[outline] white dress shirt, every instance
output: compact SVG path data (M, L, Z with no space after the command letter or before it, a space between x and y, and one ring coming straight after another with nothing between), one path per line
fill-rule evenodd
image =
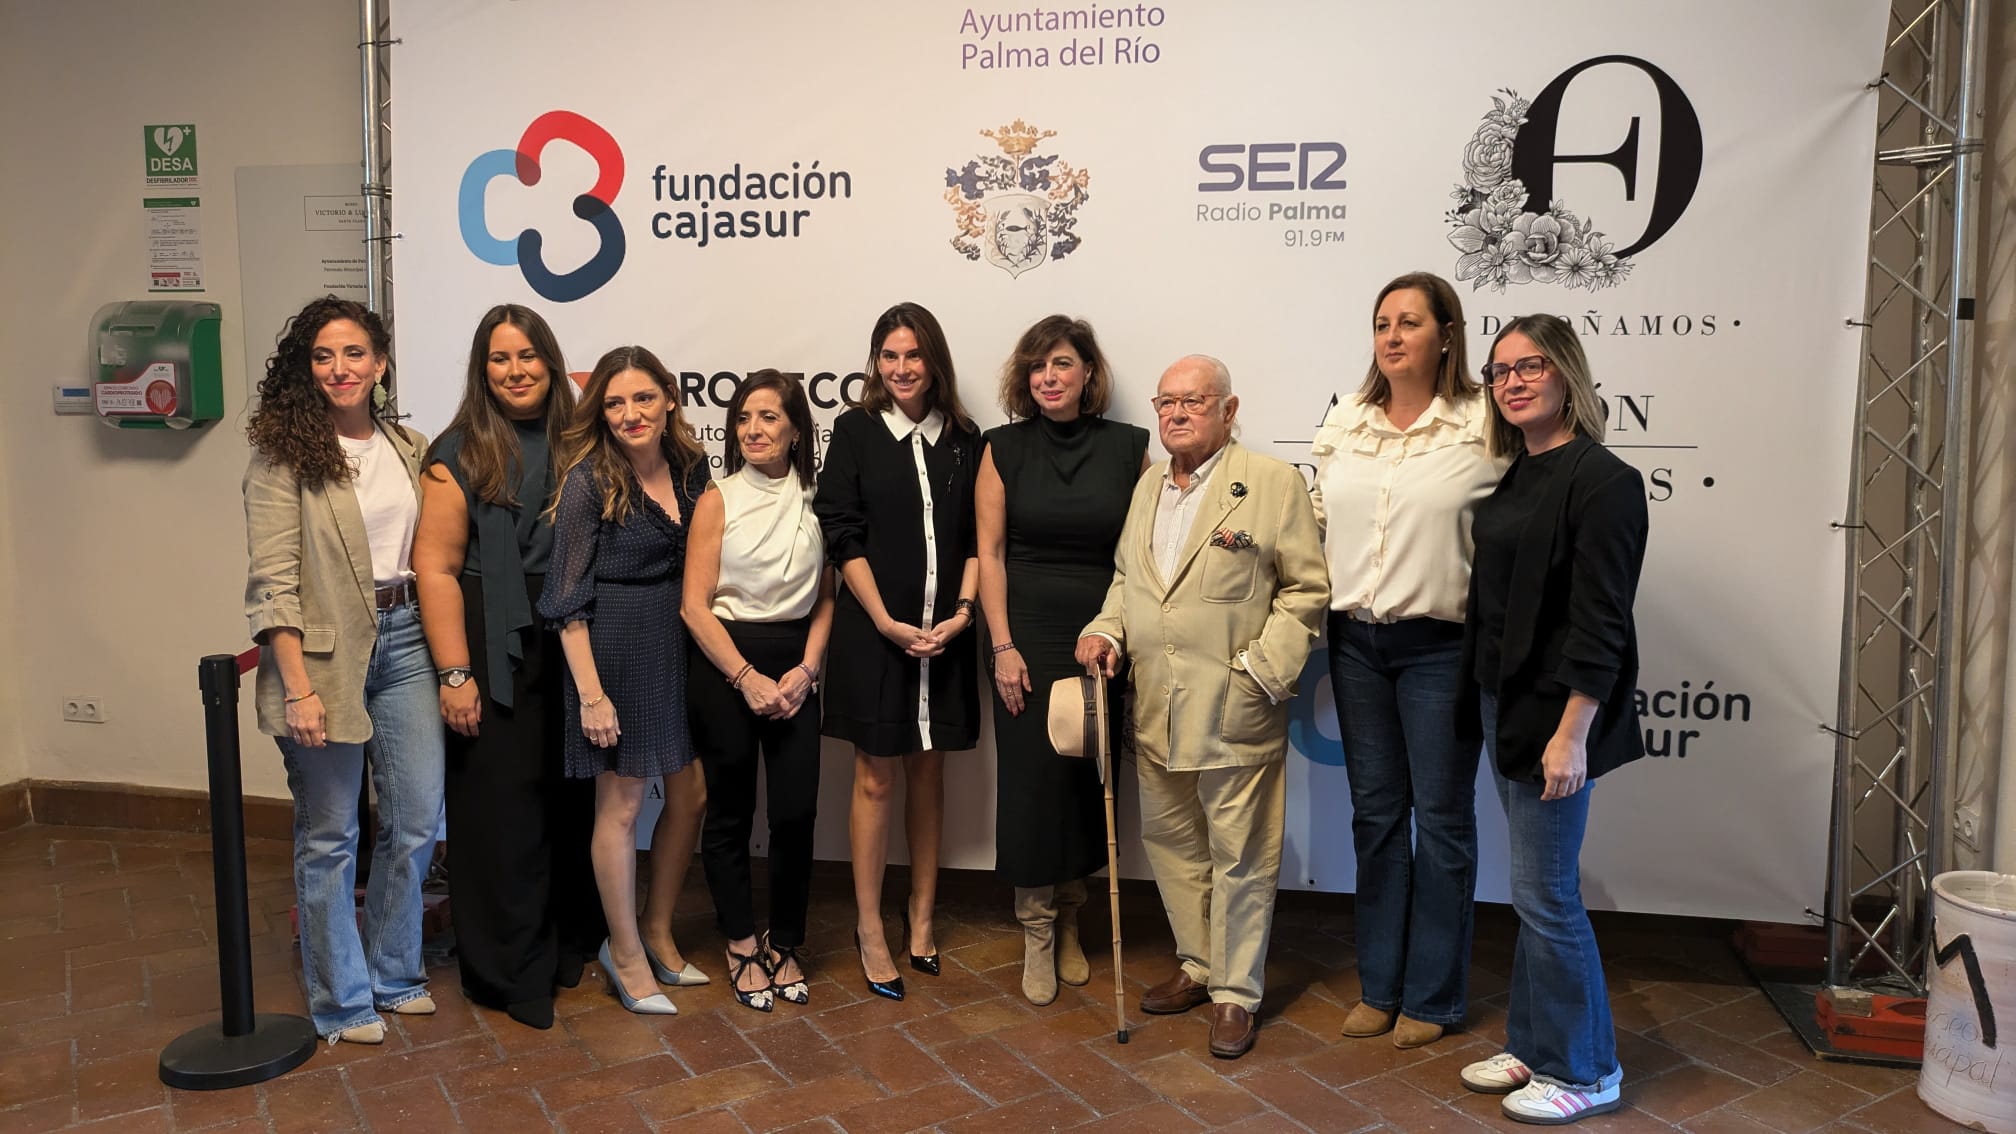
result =
M1197 466L1189 475L1187 486L1177 486L1173 473L1173 462L1164 472L1151 536L1155 553L1155 563L1164 583L1169 583L1177 568L1182 548L1186 545L1197 515L1202 508L1202 489L1225 451L1222 447Z
M773 480L746 462L737 473L714 482L722 495L725 518L721 547L719 577L711 608L716 617L734 622L784 622L808 617L817 602L824 556L822 531L811 507L812 492L791 472Z
M1312 499L1325 533L1324 543L1331 581L1331 609L1367 623L1426 617L1457 623L1464 621L1473 548L1470 524L1476 505L1493 491L1508 463L1487 454L1488 393L1482 393L1453 403L1438 396L1406 430L1395 427L1382 409L1349 396L1330 409L1311 448L1317 467Z

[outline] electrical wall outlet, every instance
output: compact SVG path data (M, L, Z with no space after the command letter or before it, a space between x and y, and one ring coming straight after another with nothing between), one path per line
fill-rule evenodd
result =
M64 697L62 702L63 720L82 723L106 723L107 717L104 708L104 703L99 697L84 695Z
M1957 809L1954 824L1954 832L1957 840L1970 849L1977 851L1981 850L1982 819L1980 808L1973 806L1967 806Z

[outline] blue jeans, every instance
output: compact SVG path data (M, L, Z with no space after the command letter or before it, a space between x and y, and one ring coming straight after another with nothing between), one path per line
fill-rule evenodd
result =
M1358 958L1364 1002L1383 1011L1398 1009L1413 1020L1448 1025L1460 1023L1465 1016L1478 850L1474 807L1479 751L1456 737L1456 708L1465 683L1460 670L1462 625L1425 618L1370 625L1333 612L1329 619L1330 669L1352 805L1357 878L1355 902Z
M393 1008L426 993L426 978L422 953L422 885L432 857L443 808L444 746L437 678L415 608L410 603L379 612L377 638L363 687L375 737L367 744L330 743L319 749L302 747L286 737L278 738L295 804L294 861L303 969L312 1023L324 1038L377 1019L376 1008ZM360 937L353 900L359 832L358 798L368 751L379 823Z
M1497 701L1493 694L1480 690L1480 715L1510 836L1510 894L1521 924L1515 948L1507 1026L1507 1050L1528 1065L1535 1078L1570 1090L1595 1090L1612 1082L1618 1073L1614 1028L1598 946L1580 895L1579 856L1586 828L1593 783L1565 800L1542 801L1543 785L1509 780L1495 772Z

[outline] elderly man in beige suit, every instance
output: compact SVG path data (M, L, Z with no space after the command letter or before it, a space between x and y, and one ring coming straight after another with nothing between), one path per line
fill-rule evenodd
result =
M1116 572L1100 615L1083 631L1077 661L1116 673L1122 653L1131 656L1144 846L1174 932L1181 968L1142 996L1146 1013L1182 1013L1208 1000L1214 1004L1208 1050L1217 1057L1238 1058L1253 1046L1281 858L1287 711L1328 602L1328 575L1314 513L1302 475L1281 461L1248 451L1230 439L1239 404L1224 364L1203 355L1180 359L1161 378L1155 400L1161 441L1171 456L1139 480L1116 554Z

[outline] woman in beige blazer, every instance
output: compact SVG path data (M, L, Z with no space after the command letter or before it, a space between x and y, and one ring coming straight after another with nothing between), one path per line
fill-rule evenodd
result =
M418 511L418 467L426 439L388 419L380 390L389 373L389 335L376 315L358 303L331 296L313 301L289 321L268 364L247 434L255 452L243 482L250 556L245 606L253 638L264 646L255 688L260 728L278 739L295 803L295 872L304 976L313 1023L329 1042L381 1043L386 1033L378 1009L419 1016L433 1013L421 951L421 890L442 813L443 733L436 707L436 677L415 606L410 554ZM380 824L361 929L353 909L359 792L369 751Z

